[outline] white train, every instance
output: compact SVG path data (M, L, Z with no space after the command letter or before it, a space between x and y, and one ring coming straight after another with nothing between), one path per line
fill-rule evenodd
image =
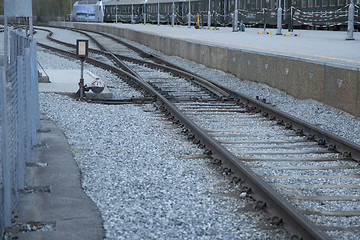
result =
M82 22L103 22L104 16L104 10L103 1L101 0L77 0L73 5L71 13L71 21Z

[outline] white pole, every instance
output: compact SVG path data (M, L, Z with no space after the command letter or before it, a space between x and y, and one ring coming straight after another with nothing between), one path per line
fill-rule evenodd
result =
M157 25L160 26L160 7L159 0L158 1L158 8L157 21Z
M116 4L116 25L118 22L118 18L117 14L118 12L118 6Z
M354 4L353 0L351 0L351 2L349 6L348 15L348 23L347 36L346 40L354 40L353 34L354 28Z
M31 15L29 18L29 25L30 37L33 38L33 18Z
M264 32L266 32L266 10L267 9L263 8L264 22Z
M235 4L234 19L233 28L233 32L238 32L238 10L237 1L239 0L235 0Z
M212 27L211 26L211 0L209 0L209 4L208 15L208 28Z
M132 10L131 19L131 24L134 24L134 20L133 7L133 1L132 3L132 7L131 12Z
M278 4L277 17L277 31L276 35L282 35L281 31L282 25L282 18L281 14L282 16L281 0L278 0Z
M172 7L172 14L171 23L172 27L174 27L175 21L175 11L174 13L175 9L175 5L173 0Z
M191 28L191 7L190 0L189 1L189 6L188 21L188 28Z

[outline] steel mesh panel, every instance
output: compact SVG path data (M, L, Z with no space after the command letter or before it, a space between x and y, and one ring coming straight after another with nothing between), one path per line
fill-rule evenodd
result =
M31 149L36 143L36 133L40 126L39 100L38 91L36 44L34 40L25 36L21 30L10 30L9 45L9 61L6 69L0 67L0 114L0 120L1 124L0 133L0 157L1 155L0 167L0 237L3 237L4 232L4 228L11 225L11 212L14 208L18 200L18 190L24 187L24 182L25 162L31 162Z
M10 65L7 70L7 81L8 87L7 96L8 102L7 106L8 120L8 131L9 141L8 146L10 165L11 196L12 204L16 204L18 185L18 180L17 176L18 172L17 163L19 161L18 152L19 152L18 135L19 128L18 123L18 88L17 75L16 63Z
M1 86L0 93L0 160L1 158L0 165L0 217L0 229L3 230L4 228L4 220L5 216L4 211L4 187L3 170L3 163L5 160L5 140L6 142L5 131L6 124L5 117L6 110L5 87L4 89L5 82L4 84L5 79L3 77L3 73L2 75L3 68L1 68L0 71L0 88Z

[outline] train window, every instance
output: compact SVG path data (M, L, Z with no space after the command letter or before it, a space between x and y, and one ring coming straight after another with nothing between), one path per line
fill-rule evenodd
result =
M272 8L274 5L276 9L275 2L276 1L272 0L270 2L270 6L268 7Z
M344 6L345 4L345 0L338 0L338 6Z
M315 7L320 7L320 1L322 0L315 0Z
M255 8L256 6L256 0L251 0L251 9L253 10L257 8Z
M313 0L308 0L308 6L309 8L313 7Z
M307 0L303 0L301 1L302 3L301 7L302 5L302 8L306 8L307 6Z
M323 7L327 7L328 5L329 0L322 0L322 5Z

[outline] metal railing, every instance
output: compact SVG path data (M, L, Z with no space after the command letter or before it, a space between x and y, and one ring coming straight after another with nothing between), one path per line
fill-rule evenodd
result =
M4 229L11 225L11 212L17 204L18 198L18 191L24 188L24 176L26 163L31 162L31 148L37 144L36 133L40 126L39 100L38 93L38 76L37 67L36 40L30 37L26 37L21 29L15 30L9 30L9 42L8 49L4 49L10 56L9 61L4 61L4 66L0 66L0 155L1 159L0 164L0 232L1 238L4 234Z

